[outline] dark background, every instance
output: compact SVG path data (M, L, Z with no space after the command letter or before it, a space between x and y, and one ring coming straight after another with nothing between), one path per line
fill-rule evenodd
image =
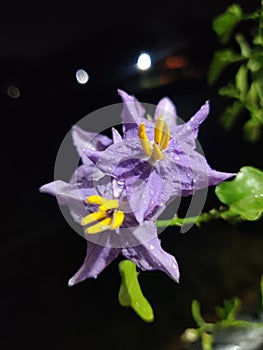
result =
M140 101L155 104L166 94L176 103L179 115L186 121L209 98L211 102L211 112L201 129L199 139L211 166L221 171L236 172L244 165L253 165L262 168L262 141L252 145L243 140L241 123L231 132L224 131L217 120L226 102L216 94L217 87L208 87L206 78L208 66L214 52L219 46L211 23L213 18L224 10L232 1L175 1L156 2L52 2L12 2L1 5L0 22L0 93L2 168L2 222L0 254L1 277L0 294L0 343L2 349L124 349L179 349L178 336L183 329L194 325L190 314L190 305L193 298L200 299L206 313L212 315L213 307L225 298L237 295L244 301L244 310L255 311L258 305L259 281L262 268L262 223L248 223L234 227L222 222L208 224L201 230L194 228L183 236L175 227L162 233L163 247L177 258L181 272L181 282L178 286L160 272L148 272L141 275L142 288L155 310L156 320L152 325L145 324L130 310L119 307L117 299L119 280L116 260L95 280L89 280L72 288L67 287L67 282L80 266L85 255L86 242L70 228L62 216L55 199L37 192L40 186L53 180L53 171L56 155L61 142L73 124L94 110L120 101L116 88L121 88L137 96ZM139 72L135 67L136 59L141 51L147 51L152 55L153 67L149 72ZM167 68L167 58L175 55L186 58L186 66L172 70ZM74 75L79 67L88 71L91 80L85 85L78 84ZM254 10L260 1L239 1L245 11ZM205 209L219 205L211 189ZM9 95L12 85L21 93L17 99Z

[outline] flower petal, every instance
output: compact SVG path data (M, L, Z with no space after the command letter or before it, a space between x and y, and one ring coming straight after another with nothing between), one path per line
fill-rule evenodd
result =
M96 278L104 269L108 265L118 256L121 251L121 249L107 247L101 245L95 244L89 241L87 244L87 250L85 259L81 267L73 277L69 281L67 285L72 286L88 278Z
M114 144L122 141L122 137L116 129L112 127L112 134L113 142Z
M124 257L134 262L137 266L143 270L159 270L164 272L171 278L175 281L179 283L179 272L178 265L175 258L171 255L164 251L161 246L160 241L157 236L154 237L154 233L156 234L156 227L153 222L149 222L140 228L143 230L151 230L153 233L153 239L139 245L125 248L122 249L122 253Z
M56 196L57 200L60 205L67 205L69 208L72 216L76 222L80 223L82 218L87 215L87 210L84 203L85 198L93 194L94 194L94 189L85 188L81 188L76 184L69 184L60 180L58 180L51 183L45 185L40 188L40 192L44 193L48 193Z
M123 109L121 114L121 118L124 125L123 126L123 132L126 138L127 137L135 137L137 132L134 129L138 127L142 122L144 120L145 110L141 103L133 96L129 95L125 92L124 91L119 89L118 92L123 102Z
M209 113L210 109L209 105L209 101L207 101L195 114L189 121L182 125L177 126L176 130L174 132L174 136L179 142L188 144L189 145L193 148L195 148L195 139L197 138L200 124L206 119Z
M95 132L89 132L85 131L76 125L75 124L72 128L72 135L73 143L75 146L79 155L82 159L83 162L85 163L87 159L85 156L83 158L83 150L87 148L92 150L96 150L101 151L108 147L112 142L112 140L106 136L104 135L99 134Z
M169 98L165 97L161 99L157 105L156 108L154 116L154 120L156 120L160 114L161 115L164 116L170 128L172 129L176 126L176 122L177 114L176 108L172 101Z
M130 139L122 142L117 143L110 146L103 152L94 151L87 149L84 150L85 155L104 173L116 177L118 176L118 171L122 171L119 166L124 160L134 158L138 159L142 159L145 155L139 143L138 139ZM124 171L128 171L125 168Z

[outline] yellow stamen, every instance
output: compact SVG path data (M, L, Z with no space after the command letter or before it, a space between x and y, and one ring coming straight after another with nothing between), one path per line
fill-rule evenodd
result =
M87 196L86 201L87 203L100 205L104 204L107 200L101 196L97 195L92 195L88 197Z
M115 212L114 212L112 221L111 225L110 230L114 230L119 227L122 223L124 219L124 213L121 211L117 211Z
M162 116L158 116L157 120L155 124L154 131L154 141L157 145L158 144L162 141L163 137L163 129L164 123L163 118Z
M162 139L160 145L160 149L163 150L167 148L170 138L170 130L166 121L165 120L163 126L163 130Z
M103 204L99 206L99 210L104 211L111 209L115 209L118 208L119 202L118 204L118 200L105 200L105 204L104 202Z
M105 219L92 226L88 227L85 231L89 234L94 234L102 232L110 228L112 220L112 218L108 217L105 218Z
M159 160L163 159L163 156L162 152L159 147L155 142L153 145L153 156L155 160Z
M106 211L97 211L99 212L95 212L88 215L83 218L82 219L80 224L84 226L87 225L96 221L98 221L106 217Z
M143 122L139 127L138 130L138 135L140 139L141 144L143 149L146 154L146 155L151 156L152 152L151 146L149 140L147 136L145 126Z

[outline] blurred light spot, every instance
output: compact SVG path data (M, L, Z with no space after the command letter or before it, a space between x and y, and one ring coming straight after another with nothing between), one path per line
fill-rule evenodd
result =
M78 83L82 84L86 84L87 83L89 79L89 75L88 74L85 70L81 69L77 70L76 74L76 78L78 82Z
M188 61L186 57L182 55L174 55L166 58L165 63L167 68L171 70L178 69L185 67L188 65Z
M8 86L7 92L8 96L12 98L19 98L20 96L20 91L18 87L14 86L10 86L9 88Z
M150 68L151 66L151 59L149 54L145 53L144 53L140 55L137 61L137 65L138 69L142 70L146 70Z

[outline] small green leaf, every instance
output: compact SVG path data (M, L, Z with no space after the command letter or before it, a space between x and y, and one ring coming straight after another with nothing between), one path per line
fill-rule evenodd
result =
M212 350L213 342L213 338L212 334L207 333L203 333L201 336L201 341L202 349L205 350Z
M248 141L253 142L257 141L260 138L261 134L261 129L262 125L261 125L254 119L250 119L244 124L243 128L245 137Z
M246 66L242 65L241 65L236 75L235 79L237 88L240 93L240 97L242 101L246 95L248 88L248 69Z
M240 308L240 303L241 305L240 299L236 297L230 299L224 300L224 304L223 307L216 307L215 310L217 314L221 320L225 320L234 321L236 317L236 315Z
M228 106L223 113L220 119L221 124L225 127L224 128L228 130L232 128L236 121L239 116L244 108L244 105L239 100L235 100L232 105Z
M250 57L251 49L248 43L245 39L243 35L239 34L238 33L235 37L237 43L239 44L242 57L246 58L247 60Z
M193 318L199 327L202 327L203 324L205 324L205 322L201 314L200 305L199 301L197 300L193 300L192 302L191 309Z
M250 88L247 95L247 102L253 104L251 105L256 105L258 101L258 95L257 91L256 82L253 81L251 84Z
M233 50L229 49L225 49L215 52L215 53L211 63L208 70L208 82L209 84L213 84L219 77L224 70L232 63L239 61L241 58L241 56L236 54Z
M154 314L151 306L147 300L144 296L141 290L138 279L138 275L136 271L136 265L129 260L124 260L119 263L119 270L121 277L122 281L119 292L118 298L121 305L133 308L133 309L144 321L148 322L152 322L154 319Z
M216 17L213 22L213 28L217 34L218 37L221 42L221 43L225 44L229 39L233 31L235 26L242 18L242 11L241 7L237 4L234 4L227 8L227 9L224 13Z
M219 94L219 95L228 97L232 98L236 98L239 99L239 98L240 93L239 92L235 86L231 84L230 84L227 86L221 87L218 92Z
M216 187L215 192L220 201L225 204L229 206L230 211L239 215L245 219L253 221L258 219L262 216L263 210L263 172L256 168L248 166L241 168L235 179L231 181L226 181L217 186Z

